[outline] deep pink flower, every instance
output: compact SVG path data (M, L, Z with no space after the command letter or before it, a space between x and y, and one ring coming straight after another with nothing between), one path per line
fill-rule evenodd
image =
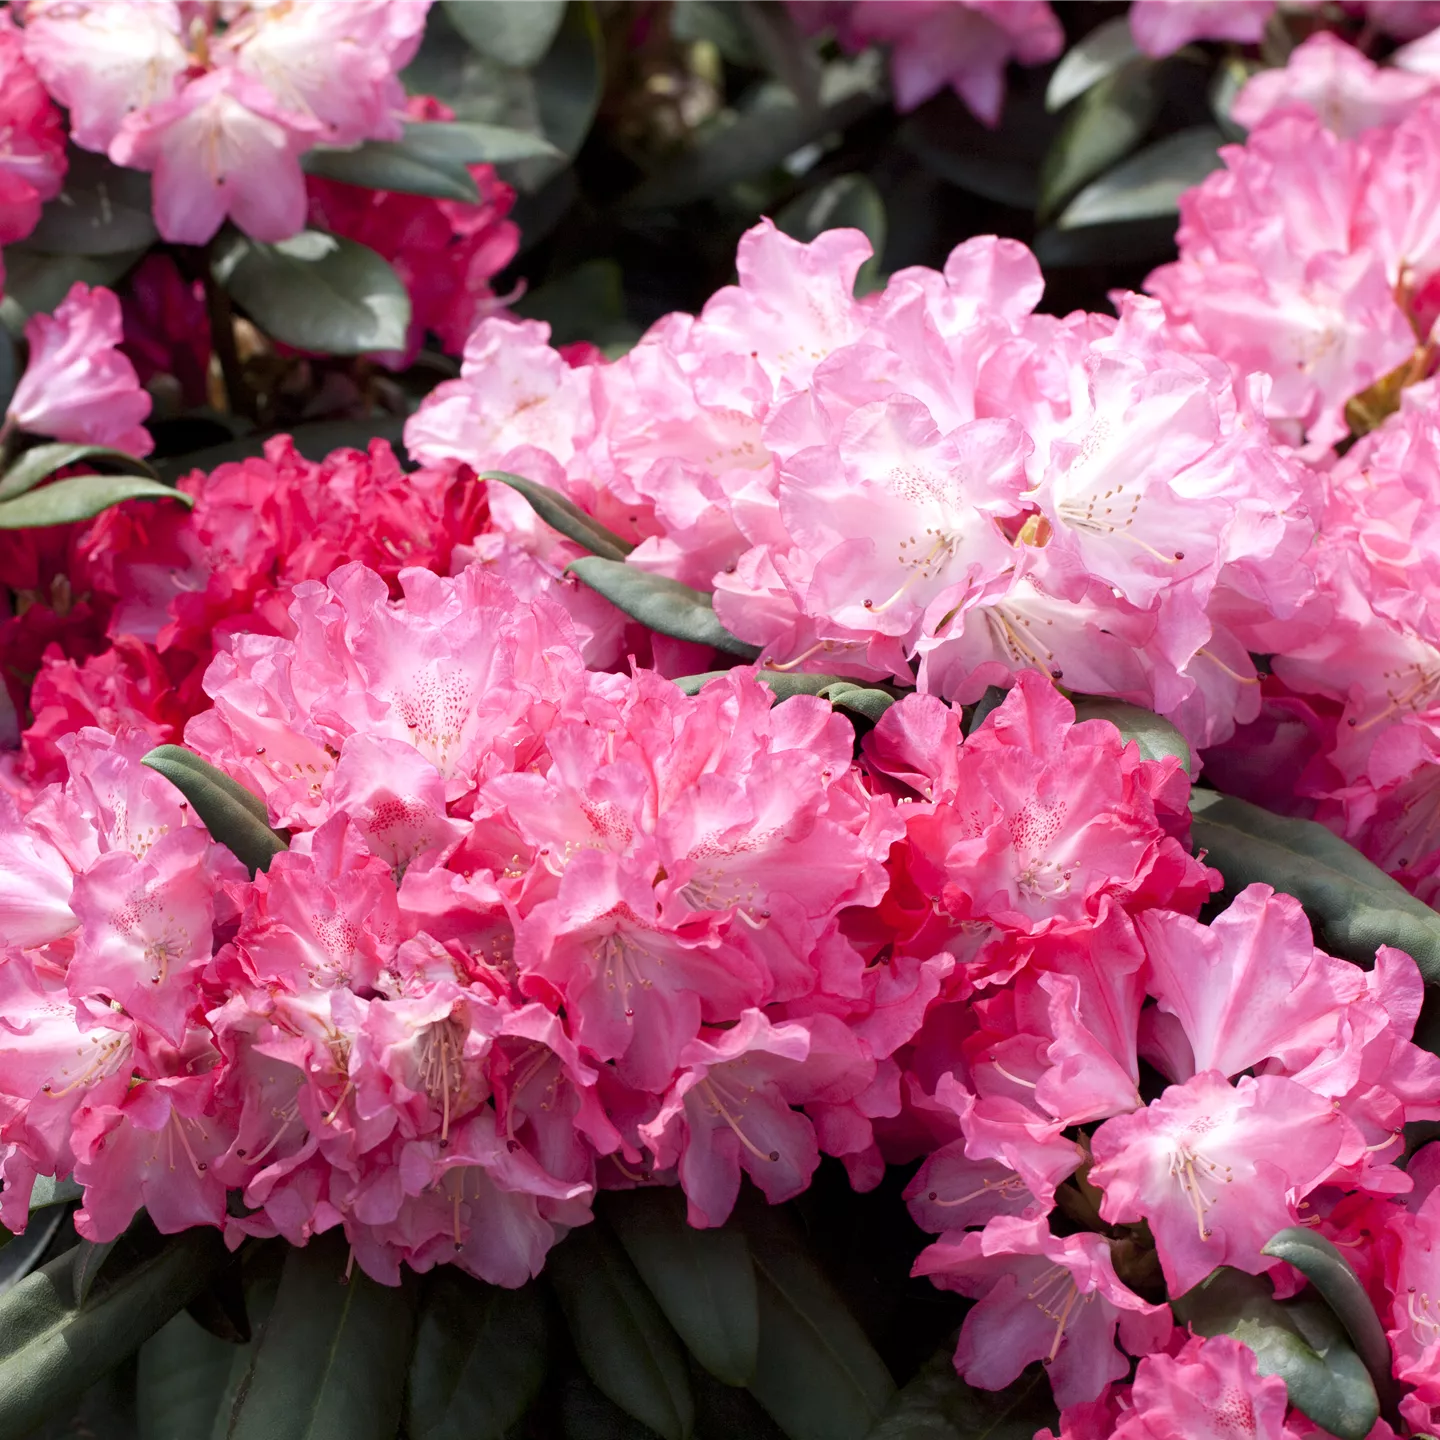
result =
M1158 58L1171 54L1195 39L1227 40L1253 45L1260 40L1266 23L1275 8L1275 0L1133 0L1129 14L1131 29L1137 45L1144 53Z
M25 238L39 221L41 204L59 194L67 168L64 128L61 117L24 54L22 36L7 11L0 18L0 246Z

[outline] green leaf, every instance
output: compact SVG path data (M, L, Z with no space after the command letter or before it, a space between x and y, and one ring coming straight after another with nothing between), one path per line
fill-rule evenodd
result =
M853 173L838 176L796 197L776 213L773 221L779 229L798 240L809 243L826 230L837 228L853 228L862 231L870 242L874 254L862 266L856 280L855 293L864 295L878 288L880 260L884 251L887 229L884 202L873 182L864 174Z
M0 478L0 501L5 501L27 492L62 468L84 461L96 468L159 479L158 474L145 460L114 448L95 445L59 442L35 445L21 453Z
M87 256L109 256L148 248L158 237L152 216L151 185L147 173L114 165L103 155L71 146L67 150L68 167L61 192L44 206L37 226L26 238L27 248L42 253Z
M757 1370L750 1390L791 1440L863 1440L880 1418L896 1389L890 1373L839 1295L807 1253L798 1232L786 1213L755 1202L737 1208L756 1269L760 1327Z
M34 528L75 522L91 518L113 505L134 499L164 499L178 501L188 509L194 505L191 497L160 482L143 476L85 474L56 480L0 503L0 530Z
M555 157L559 154L548 141L532 132L476 122L406 122L401 141L372 141L351 149L316 147L305 153L301 163L307 173L361 187L478 204L480 194L467 166L482 163L496 164L539 157Z
M1231 55L1222 60L1216 71L1209 93L1211 111L1219 129L1228 142L1243 142L1248 132L1246 128L1233 119L1232 111L1235 100L1248 81L1264 67L1258 61L1250 60L1238 55Z
M0 1295L4 1295L32 1273L55 1238L68 1213L64 1204L42 1209L32 1208L28 1222L23 1233L10 1239L0 1251Z
M0 415L7 411L19 378L15 342L8 329L0 325Z
M562 1440L659 1440L655 1431L625 1412L596 1387L582 1371L576 1370L565 1377L560 1389L559 1406L559 1435ZM737 1440L728 1435L725 1440Z
M30 1202L30 1208L32 1212L38 1209L83 1198L83 1188L79 1182L70 1177L60 1178L49 1176L41 1176L36 1179Z
M179 789L216 842L229 848L253 875L258 871L267 870L272 856L289 847L286 839L270 827L264 801L182 746L162 745L146 754L140 762L157 771Z
M415 1317L415 1285L383 1286L355 1267L346 1279L348 1245L338 1228L287 1254L273 1310L257 1342L230 1417L227 1440L393 1440L401 1423L405 1378Z
M239 1258L223 1270L187 1307L186 1314L212 1336L232 1346L248 1344L253 1336Z
M1224 876L1226 901L1250 883L1263 882L1300 900L1315 929L1315 943L1327 952L1369 966L1381 944L1396 946L1415 958L1427 985L1440 985L1440 916L1328 829L1312 821L1280 817L1248 802L1198 789L1191 796L1193 846Z
M1360 1279L1339 1249L1327 1238L1302 1225L1281 1229L1263 1248L1261 1253L1286 1261L1303 1273L1342 1325L1356 1351L1368 1371L1386 1414L1398 1425L1398 1395L1392 1373L1392 1356L1385 1330Z
M695 1414L684 1349L620 1245L597 1221L573 1231L547 1258L546 1273L564 1311L578 1357L594 1384L624 1411L669 1440L687 1440L694 1428Z
M83 1307L103 1266L119 1241L92 1242L82 1238L73 1251L72 1285L74 1302L77 1307Z
M747 1386L755 1375L758 1340L758 1315L755 1277L745 1236L735 1227L697 1229L687 1222L685 1197L679 1189L656 1187L609 1194L603 1213L656 1301L695 1359L718 1379L731 1386Z
M601 27L591 0L572 0L566 7L553 43L531 70L535 104L545 136L566 157L577 154L590 131L603 94L605 69ZM532 0L518 0L527 9Z
M514 1291L481 1283L450 1265L432 1270L422 1299L407 1387L405 1431L410 1440L499 1440L526 1414L544 1382L551 1344L549 1317L542 1288L533 1283Z
M832 704L834 708L853 712L874 723L894 704L897 697L885 689L870 687L849 681L841 681L825 688L817 693Z
M1076 43L1063 57L1051 75L1045 97L1046 109L1058 111L1103 79L1141 55L1134 42L1128 17L1121 15L1102 23Z
M1044 1369L1038 1365L1029 1367L1013 1384L997 1391L976 1390L961 1380L954 1366L955 1340L953 1336L892 1399L878 1423L869 1433L866 1440L1029 1440L1044 1427L1058 1428L1058 1413Z
M584 512L569 499L552 488L531 480L502 471L487 471L480 474L479 479L505 484L523 496L540 518L560 533L600 557L614 561L623 561L634 547Z
M1217 153L1225 138L1214 125L1199 125L1176 132L1137 153L1085 187L1067 207L1056 222L1059 229L1066 230L1098 224L1177 215L1181 195L1223 164Z
M222 1414L226 1392L234 1370L244 1368L248 1352L211 1335L183 1311L159 1330L140 1350L137 1392L138 1440L209 1440Z
M1158 112L1160 97L1157 66L1146 58L1129 62L1090 88L1069 112L1041 167L1038 213L1042 221L1055 213L1077 190L1123 157L1142 139Z
M479 52L504 65L516 68L529 68L535 65L548 51L564 18L566 7L565 0L445 0L444 9L452 25Z
M815 41L799 28L793 15L785 6L756 0L740 0L738 8L758 60L779 81L792 91L804 108L812 109L818 104L822 70Z
M551 344L558 346L585 340L607 350L621 344L628 349L639 337L639 329L627 318L621 268L612 258L593 258L525 293L511 308L520 316L544 321L551 326Z
M336 449L351 448L365 450L373 439L385 439L404 464L403 419L397 416L377 415L362 421L351 420L315 422L291 427L279 432L269 431L243 435L228 441L159 460L157 465L165 479L176 481L197 469L210 471L223 464L261 456L267 440L278 432L290 436L301 456L319 463Z
M0 1299L0 1440L18 1440L85 1390L151 1336L199 1291L227 1257L217 1231L199 1226L155 1245L129 1265L109 1267L82 1309L74 1305L70 1253L63 1254L27 1278Z
M1074 701L1077 721L1099 719L1108 721L1118 729L1126 742L1135 742L1143 759L1155 761L1172 756L1179 759L1187 774L1192 772L1191 750L1188 742L1172 724L1150 711L1123 702L1100 698L1077 697Z
M98 285L113 286L146 252L142 249L101 256L63 255L44 254L17 246L5 246L4 300L0 302L0 319L12 335L19 337L27 320L37 313L51 313L63 301L73 284L80 281L92 286Z
M378 253L352 240L306 229L290 239L273 244L258 243L236 233L229 236L214 262L215 277L258 326L274 339L300 349L339 355L403 349L412 312L407 290L393 269Z
M1277 1375L1285 1381L1291 1404L1341 1440L1364 1440L1379 1415L1379 1404L1369 1376L1358 1356L1342 1339L1337 1324L1333 1335L1321 1336L1314 1330L1314 1316L1292 1302L1276 1301L1269 1280L1222 1267L1173 1303L1176 1317L1203 1337L1227 1333L1248 1346L1255 1354L1260 1375ZM1307 1328L1321 1346L1318 1351L1307 1336Z
M566 569L628 615L661 634L714 647L748 660L758 659L761 649L729 633L716 617L710 595L664 577L654 575L619 561L590 556L573 560Z

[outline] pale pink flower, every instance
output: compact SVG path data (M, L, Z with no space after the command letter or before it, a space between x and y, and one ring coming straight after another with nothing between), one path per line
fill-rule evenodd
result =
M8 794L0 794L0 945L27 947L44 944L72 931L79 924L70 906L73 871L63 855L44 835L31 828Z

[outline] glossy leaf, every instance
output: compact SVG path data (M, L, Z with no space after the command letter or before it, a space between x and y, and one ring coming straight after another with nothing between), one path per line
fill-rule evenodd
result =
M107 1268L83 1309L74 1305L70 1253L62 1255L28 1277L0 1299L0 1440L17 1440L76 1397L138 1347L185 1306L226 1259L224 1244L215 1230L199 1226L155 1245L131 1263Z
M536 64L548 51L563 20L566 7L564 0L469 0L445 0L444 8L452 25L479 52L502 64L516 68L528 68Z
M306 229L290 239L266 245L237 234L231 236L215 260L214 275L253 321L273 339L300 349L340 355L403 349L410 321L410 301L405 286L391 266L378 253L352 240Z
M82 1198L84 1191L79 1182L70 1177L59 1178L50 1176L40 1176L36 1179L32 1192L30 1204L30 1211Z
M162 745L145 754L141 762L163 775L180 790L214 840L230 849L252 874L267 869L273 856L288 847L286 839L270 827L264 801L182 746Z
M86 474L59 479L0 503L0 530L34 528L75 522L91 518L113 505L135 499L149 499L177 501L188 509L194 505L191 497L160 482L143 476Z
M1253 1349L1261 1375L1278 1375L1286 1384L1291 1404L1341 1440L1364 1440L1379 1415L1379 1403L1364 1364L1339 1334L1338 1324L1333 1335L1316 1338L1322 1349L1317 1350L1305 1333L1314 1320L1292 1302L1276 1301L1269 1280L1223 1267L1173 1302L1176 1318L1204 1337L1227 1333Z
M0 1295L4 1295L34 1271L57 1234L68 1212L62 1204L41 1209L32 1209L24 1232L10 1239L0 1251Z
M700 644L707 644L750 661L759 657L761 648L747 643L727 631L715 615L711 595L664 577L654 575L620 561L591 556L573 560L566 569L631 617L662 634Z
M1052 111L1059 110L1103 79L1141 55L1134 42L1128 16L1122 15L1102 23L1079 40L1062 58L1051 75L1045 96L1046 108Z
M1187 774L1192 772L1191 750L1188 742L1172 724L1150 711L1123 702L1097 698L1077 697L1074 703L1077 721L1099 719L1108 721L1118 729L1125 740L1136 744L1143 758L1154 761L1172 756L1179 759Z
M621 1409L668 1440L688 1440L694 1429L695 1411L683 1346L618 1242L598 1221L575 1230L547 1257L546 1272L564 1312L579 1359L593 1383Z
M222 1414L233 1370L244 1367L247 1352L208 1333L183 1311L170 1321L140 1349L137 1390L138 1440L210 1440L218 1424L223 1436Z
M0 327L0 415L8 410L19 376L15 342L7 329Z
M566 1376L560 1387L558 1408L559 1430L558 1440L659 1440L655 1431L628 1414L597 1388L583 1371L576 1370ZM724 1440L738 1440L738 1436L727 1436Z
M731 1386L746 1386L755 1376L758 1341L758 1314L755 1276L746 1239L736 1227L698 1229L688 1224L684 1193L673 1188L653 1188L613 1193L603 1212L654 1299L697 1361L716 1378Z
M52 255L107 256L148 248L158 237L152 214L151 185L148 173L115 165L103 155L71 146L67 150L68 167L60 193L43 207L38 224L26 238L27 248Z
M415 1285L383 1286L355 1267L346 1280L348 1246L338 1228L287 1254L273 1310L257 1342L230 1418L227 1440L393 1440L401 1421L407 1363L415 1317Z
M90 285L114 285L145 253L144 248L100 256L40 253L17 245L4 247L4 299L0 303L0 318L11 333L18 336L28 318L38 313L52 313L77 281Z
M806 1251L798 1231L785 1213L752 1202L736 1209L755 1264L760 1325L757 1369L750 1390L791 1440L862 1440L880 1419L896 1388L888 1370L837 1292Z
M575 156L590 131L604 89L604 58L600 22L590 0L572 0L566 7L552 44L531 70L535 104L546 137L563 156ZM530 0L517 0L528 8Z
M1014 1383L997 1392L973 1388L960 1379L954 1364L955 1341L953 1336L893 1398L866 1440L1029 1440L1046 1426L1058 1431L1059 1417L1046 1374L1041 1366L1030 1366Z
M1280 817L1247 802L1198 789L1191 796L1193 845L1224 876L1227 899L1252 882L1262 882L1299 899L1315 927L1315 943L1328 952L1369 966L1380 944L1397 946L1415 959L1428 985L1440 985L1440 916L1332 832L1316 822Z
M84 461L97 470L112 470L118 473L145 476L156 480L160 478L152 466L143 459L110 447L77 443L55 442L36 445L22 452L0 477L0 501L9 500L27 492L61 469Z
M621 562L635 547L587 514L561 493L543 484L502 471L485 471L480 474L479 479L505 484L523 496L540 518L560 533L600 557Z
M248 1344L253 1336L240 1262L237 1256L187 1307L186 1313L209 1334L231 1346Z
M550 1324L543 1290L533 1283L514 1291L484 1284L449 1265L430 1272L421 1306L407 1385L405 1431L410 1440L500 1440L527 1412L544 1382L551 1345Z
M72 1252L72 1292L77 1308L84 1305L102 1269L118 1241L95 1242L82 1239Z
M1056 223L1061 231L1104 223L1123 222L1178 214L1180 196L1222 165L1217 151L1225 139L1216 126L1200 125L1179 131L1138 152L1089 184L1070 202Z

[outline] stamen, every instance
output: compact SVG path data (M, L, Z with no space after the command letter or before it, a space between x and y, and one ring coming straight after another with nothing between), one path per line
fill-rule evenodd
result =
M940 1199L936 1191L929 1191L927 1198L929 1202L941 1207L957 1207L994 1191L1006 1196L1028 1188L1020 1177L1011 1175L1000 1181L985 1180L980 1188L956 1199Z
M996 1056L992 1053L990 1059L996 1070L1005 1078L1013 1083L1033 1090L1037 1089L1037 1082L1030 1082L1010 1072L1001 1064Z
M747 1137L739 1123L721 1101L711 1080L707 1078L699 1084L714 1111L724 1119L745 1147L759 1160L772 1162L779 1161L779 1151L763 1152Z

